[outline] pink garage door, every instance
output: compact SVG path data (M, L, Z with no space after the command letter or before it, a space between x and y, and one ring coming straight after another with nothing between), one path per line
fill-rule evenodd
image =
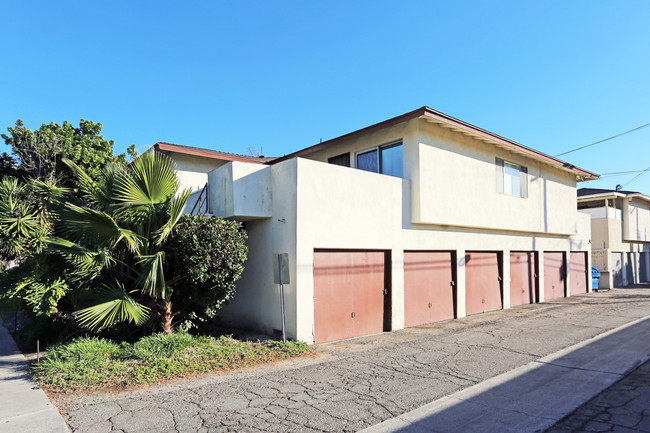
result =
M502 309L501 272L499 256L500 253L494 252L467 252L465 256L466 290L466 314L468 315Z
M585 293L587 293L587 252L570 252L570 295Z
M454 318L454 286L452 270L452 252L404 252L404 279L405 327L411 327Z
M385 297L389 296L386 284L386 253L382 251L315 251L314 256L314 298L315 342L319 343L367 335L384 331Z
M545 301L565 297L566 276L565 257L565 252L544 252L544 297Z
M535 291L537 284L537 276L535 254L534 252L511 252L510 257L510 301L511 307L527 304L531 304L537 302Z

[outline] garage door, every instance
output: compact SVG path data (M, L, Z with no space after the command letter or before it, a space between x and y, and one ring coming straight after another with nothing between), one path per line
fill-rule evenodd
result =
M468 315L502 309L501 272L499 253L495 252L467 252L465 256L466 296L466 314Z
M536 303L536 295L535 291L537 284L537 276L535 252L510 252L510 303L511 307L527 304Z
M452 252L404 252L405 327L410 327L454 318L454 289L452 271Z
M544 252L544 295L545 301L565 297L565 292L566 281L565 272L565 253L561 252Z
M386 268L386 252L380 251L315 251L314 256L314 320L315 342L319 343L372 334L384 331L385 303L385 298L389 299Z
M587 252L570 252L570 295L587 293Z

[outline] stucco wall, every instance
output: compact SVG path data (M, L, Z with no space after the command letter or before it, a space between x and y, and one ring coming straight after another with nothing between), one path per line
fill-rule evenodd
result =
M416 161L418 175L413 177L416 206L414 221L424 223L560 234L575 234L576 202L575 177L568 173L473 138L427 122L421 122ZM528 198L497 193L497 167L494 161L497 157L528 168Z
M408 180L350 169L313 161L297 159L297 247L296 262L298 291L296 301L298 312L296 337L307 342L313 341L313 251L320 248L367 249L390 250L392 257L392 329L401 329L404 325L404 297L403 250L419 249L424 250L455 250L458 254L458 279L457 283L459 315L464 316L464 252L470 250L504 251L506 260L510 251L560 251L589 250L589 216L576 217L573 223L580 234L571 238L567 236L535 235L520 233L419 225L411 222L410 207L410 185ZM504 278L504 300L508 308L509 294L509 278ZM509 275L508 262L504 260L504 275ZM540 284L543 288L543 273L540 273ZM543 254L540 254L540 266L543 266ZM274 189L274 201L278 194Z
M207 173L226 163L227 161L171 152L165 152L175 161L182 190L188 188L195 190L204 187L208 180Z
M227 163L208 173L209 185L209 200L211 213L216 216L244 221L253 219L270 217L272 213L271 193L272 189L271 172L271 166L233 161Z
M627 218L628 230L625 240L632 241L650 241L650 211L647 203L636 200L629 201L627 212Z
M308 159L325 162L331 157L350 152L351 166L355 167L355 153L376 146L401 140L403 144L404 173L403 178L410 181L412 200L412 221L419 223L515 231L570 235L576 233L575 221L577 217L575 177L569 173L477 139L428 122L423 119L416 119L342 142L304 157ZM498 193L496 186L497 169L495 162L496 157L527 167L528 171L528 197L524 198Z
M296 233L297 229L296 208L297 187L296 170L297 161L294 159L263 169L268 170L271 190L278 192L270 204L272 217L245 222L248 236L247 244L249 248L248 257L243 275L237 286L236 297L219 313L224 322L260 330L268 334L281 329L282 325L281 319L280 286L273 283L273 254L288 253L290 264L290 283L285 285L285 304L287 319L287 333L290 338L295 338L297 334L296 305Z

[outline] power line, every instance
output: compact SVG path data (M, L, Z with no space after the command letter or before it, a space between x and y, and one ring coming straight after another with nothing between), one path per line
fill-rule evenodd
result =
M555 155L557 157L570 153L601 143L631 133L642 129L650 126L650 123L648 123L635 128L602 140L571 150Z
M599 173L600 177L608 177L621 176L631 174L640 173L645 171L647 170L632 170L630 171L613 172L605 173Z
M623 184L621 188L622 188L629 184L644 174L650 170L650 167L649 167L643 171L629 181L624 184Z

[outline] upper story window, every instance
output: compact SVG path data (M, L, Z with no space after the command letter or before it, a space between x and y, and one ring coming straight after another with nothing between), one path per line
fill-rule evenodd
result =
M341 166L350 167L350 152L328 158L328 163Z
M503 194L525 198L528 196L528 184L527 167L522 166L496 157L497 177L497 192Z
M403 159L402 142L383 145L356 153L356 168L367 171L375 172L397 177L403 177Z

